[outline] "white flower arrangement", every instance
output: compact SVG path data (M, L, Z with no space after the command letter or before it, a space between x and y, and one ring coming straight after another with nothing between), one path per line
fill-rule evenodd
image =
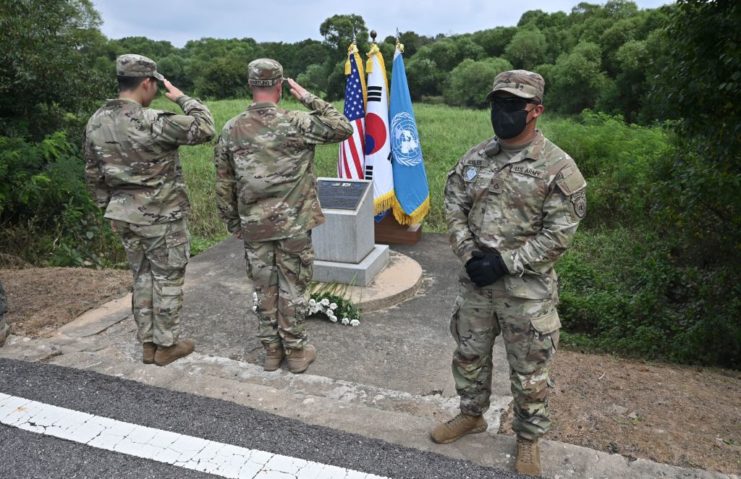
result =
M344 285L331 284L333 285L324 285L319 288L313 288L308 303L307 316L322 315L333 323L338 323L344 325L359 326L360 322L359 320L360 314L358 308L345 298Z

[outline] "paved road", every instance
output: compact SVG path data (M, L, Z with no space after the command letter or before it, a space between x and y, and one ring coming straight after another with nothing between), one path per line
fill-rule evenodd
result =
M512 478L516 475L437 455L391 444L268 414L228 402L180 393L94 373L50 365L2 359L0 363L0 393L115 420L253 450L265 451L273 455L282 455L347 469L346 478L379 476L393 478L427 479L444 478ZM0 466L0 478L75 478L98 477L145 478L149 477L166 478L217 477L160 462L108 451L0 424L0 440L3 456ZM302 476L276 473L256 476L263 478L289 478ZM321 474L312 477L324 479Z

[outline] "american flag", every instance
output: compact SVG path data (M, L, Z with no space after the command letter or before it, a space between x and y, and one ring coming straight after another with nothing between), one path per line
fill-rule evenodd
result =
M353 125L353 135L340 144L337 171L338 178L357 179L364 179L365 124L364 85L363 73L358 69L363 67L361 62L359 66L357 48L354 52L351 47L348 62L350 69L347 79L345 93L344 114Z

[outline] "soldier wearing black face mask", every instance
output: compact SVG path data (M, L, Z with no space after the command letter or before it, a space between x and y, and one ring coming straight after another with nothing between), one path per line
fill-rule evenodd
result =
M556 308L558 297L555 263L568 247L580 221L586 214L586 183L573 159L536 129L537 120L543 112L544 79L538 74L520 69L498 74L487 99L491 104L491 122L496 136L477 145L464 155L449 174L445 190L445 209L451 246L461 261L459 280L460 289L451 320L451 331L457 344L452 363L456 389L460 397L460 414L446 423L438 425L431 433L432 440L439 443L452 442L467 434L486 431L488 425L482 416L488 408L491 389L493 341L501 333L506 348L514 405L513 429L517 434L516 470L523 474L540 475L539 440L550 427L547 398L550 385L549 367L558 345L560 322Z

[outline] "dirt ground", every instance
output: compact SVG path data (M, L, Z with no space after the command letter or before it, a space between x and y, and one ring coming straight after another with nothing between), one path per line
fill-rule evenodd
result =
M552 427L546 438L623 455L629 458L644 458L659 462L736 474L741 473L741 371L682 366L625 359L604 355L589 354L561 349L557 354L552 370L555 386L550 397ZM511 409L503 419L500 432L511 434Z
M33 337L48 335L56 329L73 320L86 311L97 307L130 291L132 283L131 273L126 270L96 270L84 268L24 268L22 269L0 269L0 279L7 294L8 308L6 315L12 334Z
M629 458L644 458L659 462L736 474L741 473L741 372L736 371L653 363L585 353L561 349L557 354L552 374L556 384L550 399L553 427L546 438L624 455ZM96 270L77 268L26 268L22 269L0 269L0 278L8 294L9 308L7 316L14 335L44 336L88 310L127 293L131 286L131 272L120 270ZM503 419L501 432L511 434L511 411Z

